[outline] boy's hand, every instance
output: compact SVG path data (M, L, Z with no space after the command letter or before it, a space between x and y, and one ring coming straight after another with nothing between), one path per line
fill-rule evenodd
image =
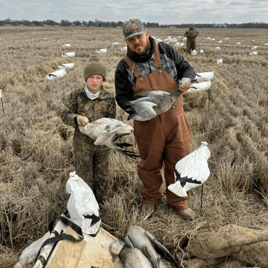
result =
M79 115L76 117L77 123L79 126L84 126L88 124L89 122L88 118L84 116Z

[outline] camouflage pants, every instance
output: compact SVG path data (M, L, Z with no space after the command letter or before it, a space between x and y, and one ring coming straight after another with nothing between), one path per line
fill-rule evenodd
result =
M105 146L97 146L92 143L85 146L78 146L78 144L74 144L74 149L73 147L76 173L90 186L93 192L98 203L102 203L102 197L106 194L108 189L109 173L109 154L110 150ZM83 147L87 147L87 150L83 150Z
M196 44L194 39L188 39L187 42L187 53L189 53L190 54L192 50L195 50L196 48Z

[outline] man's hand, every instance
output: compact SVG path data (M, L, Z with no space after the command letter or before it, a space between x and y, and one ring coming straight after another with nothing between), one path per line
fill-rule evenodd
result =
M191 82L192 82L190 78L187 78L186 77L182 78L179 82L179 90L183 92L187 91L188 89L192 88L192 86Z
M78 115L76 118L78 126L84 126L88 124L89 122L88 118L84 116Z

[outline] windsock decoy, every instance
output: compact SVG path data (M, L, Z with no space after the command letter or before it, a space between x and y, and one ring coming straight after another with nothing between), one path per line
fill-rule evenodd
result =
M200 147L177 162L175 166L174 174L175 178L175 182L167 187L169 190L178 196L183 197L187 197L187 191L193 188L200 186L209 178L210 172L207 161L211 155L206 142L200 142L202 143Z

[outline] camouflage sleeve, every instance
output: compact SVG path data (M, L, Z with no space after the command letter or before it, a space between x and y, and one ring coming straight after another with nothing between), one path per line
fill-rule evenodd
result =
M65 106L65 109L62 111L61 116L62 121L67 125L76 127L77 126L75 122L75 118L78 114L77 113L77 106L78 108L77 101L77 96L75 93L71 93L69 97L69 101L68 102Z
M185 37L188 37L188 32L187 30L184 34Z
M112 97L111 98L109 101L108 106L107 117L111 118L115 118L116 116L116 104L115 99L116 98Z

